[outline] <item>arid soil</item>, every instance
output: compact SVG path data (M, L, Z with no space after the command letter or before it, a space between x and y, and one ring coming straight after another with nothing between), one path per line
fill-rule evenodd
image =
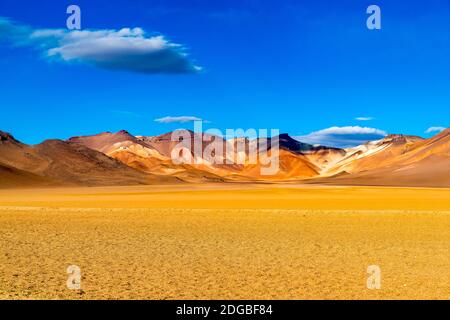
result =
M0 190L0 299L288 299L450 299L450 189L363 187L333 187L290 185L198 185ZM69 290L66 285L68 275L65 271L70 264L79 266L82 274L81 290ZM366 285L368 265L378 265L381 270L381 289L369 290Z

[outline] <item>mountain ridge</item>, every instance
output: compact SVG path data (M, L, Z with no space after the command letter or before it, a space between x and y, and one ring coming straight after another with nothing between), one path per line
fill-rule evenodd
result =
M128 131L108 132L85 136L75 136L66 140L50 139L36 145L23 144L8 133L0 131L0 187L8 187L16 185L26 185L28 179L30 186L49 185L123 185L168 183L241 182L296 182L333 184L400 185L450 187L450 176L448 169L450 162L450 127L429 139L403 134L391 134L379 140L371 141L356 147L344 149L324 146L316 146L299 141L285 133L279 134L279 170L273 175L264 176L260 171L264 167L261 162L253 163L249 162L250 138L237 138L226 140L219 136L189 132L192 140L186 143L192 146L196 139L203 140L200 149L190 151L191 163L174 164L171 155L179 141L172 141L172 131L158 136L135 136ZM271 138L262 138L255 141L267 146L269 156ZM205 152L210 152L215 162L205 160ZM237 143L243 143L244 150L236 150ZM245 159L239 163L228 163L237 159ZM264 150L257 150L260 158Z

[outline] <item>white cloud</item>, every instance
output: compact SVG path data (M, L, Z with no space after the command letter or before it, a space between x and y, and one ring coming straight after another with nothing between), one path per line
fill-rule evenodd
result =
M161 123L183 123L197 121L202 121L206 123L210 122L194 116L174 116L176 117L170 116L166 116L166 117L155 119L154 121Z
M31 46L43 53L45 57L65 62L80 62L107 69L122 70L144 73L195 73L201 71L201 67L194 64L188 57L185 47L167 40L163 35L147 35L142 28L125 28L118 30L80 30L52 29L34 29L13 23L9 20L0 17L0 35L7 34L9 41L15 45L24 45Z
M435 126L433 127L428 128L425 132L426 133L441 132L446 129L445 127Z
M356 117L355 120L362 121L370 121L374 119L373 117Z
M381 139L388 134L384 131L379 129L366 127L354 126L339 127L336 126L313 132L307 135L295 137L299 141L316 145L316 144L334 147L346 148L362 144L368 141Z

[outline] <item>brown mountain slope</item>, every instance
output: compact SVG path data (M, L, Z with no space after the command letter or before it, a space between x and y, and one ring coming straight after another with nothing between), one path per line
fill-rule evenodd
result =
M399 156L408 152L416 142L422 141L423 139L415 136L397 135L389 135L381 140L369 142L363 145L346 149L346 153L344 157L339 160L325 170L324 175L334 175L342 172L353 173L387 167L393 165Z
M324 178L320 178L308 181L310 183L315 183L339 185L364 185L381 186L436 187L443 187L450 188L449 157L445 157L432 155L415 163L408 166L404 166L374 169L369 171L352 174L342 174L334 177Z
M48 140L40 144L32 146L26 145L21 143L8 134L1 132L0 151L0 162L7 166L39 176L49 178L58 184L69 185L83 185L87 186L108 185L123 185L146 184L153 182L160 181L157 177L144 174L127 166L116 160L106 156L104 154L78 144L56 140Z
M56 182L48 178L43 177L15 168L2 164L0 164L0 188L26 187L34 187L49 186L57 184Z
M442 157L445 158L450 156L450 128L449 128L429 139L423 140L419 140L415 143L411 145L408 150L404 154L400 155L394 163L399 164L407 165L419 161L426 159L432 156Z
M193 158L201 158L207 148L212 149L214 147L218 150L222 150L223 157L226 157L227 142L222 137L203 133L195 133L190 130L183 130L184 134L177 130L177 131L167 133L162 135L151 137L139 136L138 139L155 149L162 155L170 159L172 156L172 151L181 143L182 139L176 140L177 135L188 135L188 141L183 142L185 146L189 146Z
M318 168L319 173L326 172L330 168L343 159L347 154L347 153L344 149L336 148L322 146L318 146L308 151L303 152L306 158L313 164Z
M105 154L108 154L116 150L125 144L135 144L143 146L148 148L152 148L149 145L138 139L125 130L120 131L115 133L108 132L104 132L99 134L87 136L83 136L71 137L66 141L78 144L83 145L91 149L99 151Z
M151 154L139 154L128 150L119 150L110 154L110 156L135 169L160 176L176 179L187 182L223 182L224 180L220 176L210 172L209 168L203 168L203 170L195 166L185 164L175 165L171 159L162 159Z
M351 170L345 172L341 171L336 175L328 178L319 178L314 182L340 184L378 185L409 186L450 187L450 128L429 139L411 138L403 136L390 136L384 141L377 143L381 148L375 150L375 152L359 159L347 163L344 167Z
M277 181L297 180L314 177L318 175L318 168L310 162L307 159L304 155L281 149L279 151L279 167L277 172L272 175L262 175L262 167L268 168L268 165L264 165L259 162L256 164L245 164L241 170L234 173L234 176L229 176L227 177L237 181L242 176L244 181L250 179L254 180Z
M145 137L147 136L138 136L137 138L141 141L151 146L156 149L159 153L167 158L170 158L172 149L180 142L176 141L171 141L171 136L172 132L168 132L170 133L162 134L164 135Z

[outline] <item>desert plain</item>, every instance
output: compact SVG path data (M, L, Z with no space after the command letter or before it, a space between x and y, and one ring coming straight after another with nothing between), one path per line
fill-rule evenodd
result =
M241 184L205 184L122 187L12 189L0 190L0 299L450 299L450 189L440 188L367 187L282 184ZM81 271L81 290L67 289L68 265L77 265ZM381 289L367 289L368 265L378 265L381 271Z

